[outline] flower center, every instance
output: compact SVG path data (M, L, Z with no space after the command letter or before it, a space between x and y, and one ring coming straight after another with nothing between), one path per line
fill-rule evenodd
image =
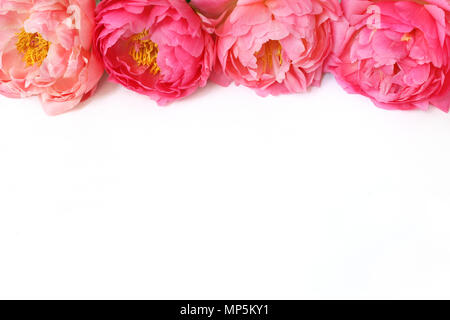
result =
M130 40L131 41L131 45L129 53L130 55L139 66L144 66L149 67L149 72L154 75L158 74L160 70L159 66L157 64L158 49L158 45L150 40L145 38L148 36L148 30L144 30L143 32L133 35Z
M279 64L281 66L283 62L282 55L282 46L278 40L270 40L264 44L259 51L254 54L257 59L258 66L262 66L263 74L267 71L272 69L274 65L274 62Z
M17 34L18 38L16 45L17 50L24 55L23 59L27 66L32 66L36 64L40 66L45 58L46 58L48 53L50 42L46 41L39 33L27 33L23 28L22 31Z
M403 41L407 42L413 39L412 35L410 33L406 33L402 36L401 41Z

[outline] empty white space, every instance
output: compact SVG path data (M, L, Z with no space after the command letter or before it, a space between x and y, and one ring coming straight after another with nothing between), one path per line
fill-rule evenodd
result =
M96 95L74 111L55 117L45 116L37 99L12 100L0 96L0 298L146 298L175 299L382 298L450 298L450 116L438 110L401 112L377 109L367 98L346 94L328 74L322 86L302 95L261 98L245 87L224 88L211 84L188 98L167 107L159 107L147 98L105 81L100 86Z

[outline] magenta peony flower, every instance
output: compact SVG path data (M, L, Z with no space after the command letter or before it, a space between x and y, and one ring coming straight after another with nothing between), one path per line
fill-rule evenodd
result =
M254 88L259 95L294 93L304 92L312 85L319 85L322 77L324 64L331 51L332 39L331 22L338 19L341 14L340 6L337 0L238 0L235 8L225 21L217 29L217 54L221 70L225 77L215 77L216 82L226 86L230 81Z
M94 16L95 0L0 0L0 93L8 97L19 98L37 95L41 97L44 110L51 115L59 114L73 108L93 93L103 72L101 62L91 53L91 47L94 24Z
M335 53L330 63L330 69L347 92L368 96L377 106L387 109L426 109L431 104L445 111L450 109L450 81L449 74L450 38L450 4L449 0L405 1L342 0L345 18L335 26Z
M215 19L221 16L232 8L233 8L237 1L238 0L193 0L189 1L190 5L197 10L202 14L208 18Z
M203 16L210 20L210 21L219 22L233 9L237 2L237 0L190 0L192 1L187 1L195 10Z
M212 37L203 28L200 18L184 0L103 0L96 9L96 50L102 58L111 80L139 93L146 95L163 105L193 93L197 88L205 86L209 77L214 62L214 43Z

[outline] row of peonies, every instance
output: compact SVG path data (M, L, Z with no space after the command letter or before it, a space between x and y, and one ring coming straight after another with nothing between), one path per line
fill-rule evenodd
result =
M450 107L450 0L313 0L102 0L96 9L94 0L0 0L0 93L8 97L17 98L39 95L46 113L53 115L68 111L93 94L105 69L110 80L149 97L162 106L187 96L206 85L209 79L223 86L233 83L254 89L257 94L263 96L305 92L312 86L319 86L324 72L332 72L345 91L368 96L377 106L387 109L427 109L431 104L448 113Z

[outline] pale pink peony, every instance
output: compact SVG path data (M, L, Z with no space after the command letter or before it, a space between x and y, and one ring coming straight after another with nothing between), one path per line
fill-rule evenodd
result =
M323 74L324 64L332 49L332 39L331 22L338 19L341 14L340 6L337 0L238 0L235 8L225 21L216 29L217 39L217 53L219 64L218 69L223 73L213 79L220 84L226 85L233 81L238 85L243 85L255 89L260 96L305 92L312 85L319 85Z
M53 115L70 110L93 93L103 72L102 64L92 53L91 48L94 23L94 16L95 0L0 0L0 93L13 98L21 98L35 95L40 96L44 109L48 114Z
M175 100L191 94L198 88L205 86L210 75L214 59L214 42L210 34L204 30L200 17L194 11L184 0L103 0L97 8L96 15L97 22L95 47L102 59L111 80L139 93L146 95L155 100L161 105L165 105Z
M342 5L345 17L335 27L335 52L329 66L339 82L347 92L366 95L379 107L387 109L426 109L431 104L448 113L450 105L450 81L449 74L450 38L450 0L411 1L413 0L395 1L342 0Z

